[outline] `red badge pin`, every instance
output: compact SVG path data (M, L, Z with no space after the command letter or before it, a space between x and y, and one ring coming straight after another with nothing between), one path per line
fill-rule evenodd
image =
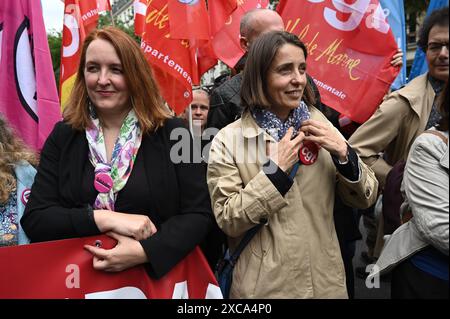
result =
M319 147L316 143L308 141L307 141L302 144L302 145L299 151L299 158L302 164L306 165L310 165L314 164L317 160L319 151Z

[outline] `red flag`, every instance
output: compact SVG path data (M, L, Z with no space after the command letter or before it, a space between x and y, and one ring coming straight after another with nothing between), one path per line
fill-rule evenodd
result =
M233 12L237 9L237 0L223 0L221 1L209 1L208 7L210 18L210 23L211 33L213 36L223 28Z
M92 245L100 240L103 248L109 249L115 246L115 241L105 236L98 236L39 243L35 244L0 248L0 299L68 299L105 299L110 298L119 299L180 299L193 298L197 299L212 298L223 298L214 276L204 256L198 247L189 254L168 273L159 280L150 279L142 265L115 273L94 270L92 266L92 255L83 248L84 244Z
M105 4L100 4L98 1L100 0L77 0L80 9L81 21L84 28L86 34L89 34L92 30L96 28L99 16L99 6L105 6Z
M189 39L173 39L170 24L176 16L170 15L169 8L171 1L165 0L153 0L148 2L146 18L145 31L142 40L141 46L150 64L153 66L156 78L159 84L163 97L172 109L178 114L182 113L192 100L192 84L199 84L201 75L208 69L215 65L216 61L211 48L208 44L208 40L199 39L189 36Z
M147 7L147 0L134 0L133 7L134 5L134 26L135 34L140 37L142 37L145 29L145 22Z
M209 20L205 0L180 0L176 1L168 1L168 7L171 39L201 39L208 40L210 39L209 24Z
M308 0L288 1L281 1L278 9L286 25L286 30L298 35L308 48L308 72L313 78L321 93L322 102L358 123L362 123L370 117L381 102L399 71L390 64L392 57L397 51L397 44L378 0L371 0L357 1L350 4L339 1L326 2L320 1L312 2Z
M240 46L240 20L245 13L256 8L266 8L268 4L268 0L240 0L237 7L231 14L224 18L223 13L228 12L234 6L227 1L223 2L223 7L216 1L212 1L210 5L212 8L212 14L223 14L220 16L211 16L211 20L214 21L217 17L217 21L227 21L221 27L215 22L213 29L217 31L213 36L213 47L217 57L229 66L233 68L245 53Z
M97 2L98 12L111 11L111 6L109 0L97 0Z
M61 55L60 98L61 96L61 108L63 109L69 97L75 80L83 42L87 34L96 28L99 16L98 13L98 5L97 0L65 0L64 20Z
M201 41L204 43L198 49L196 53L196 57L198 66L198 72L199 76L201 76L217 64L218 61L213 48L212 43L209 39L208 41Z
M197 66L193 66L191 56L191 48L189 41L170 38L169 16L168 9L168 0L153 0L148 3L145 30L142 40L141 47L149 62L153 66L154 72L163 96L170 107L179 115L192 101L192 87L196 75L192 73L197 72Z
M36 150L40 150L56 122L61 119L59 103L45 27L44 25L41 5L39 1L31 0L0 0L0 7L0 112L15 129L28 146Z

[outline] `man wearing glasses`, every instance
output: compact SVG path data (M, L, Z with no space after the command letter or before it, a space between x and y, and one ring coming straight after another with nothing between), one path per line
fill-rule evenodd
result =
M383 190L388 173L397 162L406 160L411 146L416 137L426 130L434 126L439 121L440 116L436 109L436 99L449 75L449 53L448 49L449 35L449 20L448 7L435 11L424 21L419 36L418 45L426 54L427 63L429 68L429 72L416 78L401 89L389 94L371 118L358 128L349 141L353 149L358 153L362 160L372 168L376 175L380 186ZM382 247L383 230L379 229L377 239L377 244L373 247L369 247L368 256L377 258ZM362 108L365 101L361 101Z

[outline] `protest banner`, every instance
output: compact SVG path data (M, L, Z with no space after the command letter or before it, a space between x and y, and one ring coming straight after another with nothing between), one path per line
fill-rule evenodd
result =
M190 298L201 299L208 298L212 299L223 298L214 276L205 258L198 247L197 247L168 273L160 279L156 280L149 277L143 265L134 267L120 272L108 272L95 270L92 265L92 255L82 247L86 245L93 245L101 243L102 248L109 249L115 245L115 241L106 235L38 243L34 244L0 248L0 299L110 299L185 299Z
M308 50L307 71L313 78L320 91L323 103L358 123L362 123L370 117L381 102L398 73L399 69L391 66L390 62L393 56L397 51L397 45L382 8L378 0L360 0L351 2L343 0L301 0L297 1L281 0L277 10L283 18L286 26L286 30L295 34L304 42Z

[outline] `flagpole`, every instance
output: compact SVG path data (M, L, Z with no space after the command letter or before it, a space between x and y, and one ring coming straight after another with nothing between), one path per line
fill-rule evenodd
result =
M191 105L188 106L189 110L188 114L189 118L189 129L193 137L194 135L193 125L192 114L192 110Z
M111 19L111 23L114 28L115 26L114 20L113 17L112 8L110 5L111 10L109 10Z

